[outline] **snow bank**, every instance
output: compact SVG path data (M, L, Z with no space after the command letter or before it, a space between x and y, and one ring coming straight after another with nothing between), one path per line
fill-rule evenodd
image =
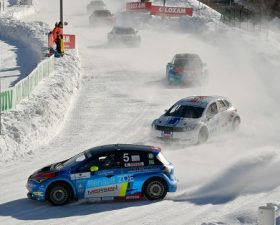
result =
M0 163L14 159L32 151L33 148L46 143L55 135L62 123L71 102L72 97L75 91L78 87L78 82L80 74L80 63L77 51L73 50L67 53L64 58L58 59L55 64L56 71L53 76L46 79L41 82L30 97L17 106L16 110L14 110L2 114L2 134L0 137Z
M78 82L80 74L80 62L78 54L76 50L66 51L65 57L55 61L55 71L53 75L47 78L40 83L29 98L24 100L13 111L2 113L2 135L0 135L0 165L5 162L14 159L32 151L33 148L48 142L56 133L61 125L70 104L73 94L78 87ZM30 49L27 57L26 63L30 63L34 64L34 68L44 57L46 53L47 43L46 33L51 29L46 24L39 22L25 23L12 18L19 18L26 14L27 7L19 6L23 11L19 11L10 9L5 15L1 15L0 26L0 35L6 39L11 39Z
M47 42L46 34L49 30L48 26L40 22L34 22L29 24L8 18L2 18L0 21L0 37L3 37L7 39L11 39L17 42L21 45L28 46L30 55L29 54L28 58L33 60L34 69L38 63L43 59L44 51L46 52Z
M8 2L9 4L5 6L5 10L2 12L1 17L20 19L35 13L36 12L38 7L38 3L37 0L33 0L33 5L30 6L26 5L17 5L17 2L15 1L10 1Z

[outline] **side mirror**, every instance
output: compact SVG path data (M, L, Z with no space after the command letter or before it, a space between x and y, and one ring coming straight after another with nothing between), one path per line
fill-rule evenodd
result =
M95 172L99 170L99 167L97 166L91 166L90 168L90 172Z

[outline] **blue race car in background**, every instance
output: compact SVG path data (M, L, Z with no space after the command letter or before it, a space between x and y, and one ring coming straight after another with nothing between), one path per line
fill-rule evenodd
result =
M205 65L197 54L183 53L185 54L176 54L171 62L167 64L166 69L166 76L169 84L182 84L191 86L192 85L200 85L204 83L202 82L205 82L207 77L207 73L205 69Z
M174 175L174 166L166 160L162 153L160 148L150 146L117 144L115 145L108 145L96 147L85 151L67 160L47 166L37 171L30 176L27 183L28 195L29 199L42 200L47 200L54 205L63 205L67 203L71 200L86 199L90 199L94 201L121 199L139 199L143 196L150 200L159 200L164 198L168 192L175 192L177 187L177 182Z

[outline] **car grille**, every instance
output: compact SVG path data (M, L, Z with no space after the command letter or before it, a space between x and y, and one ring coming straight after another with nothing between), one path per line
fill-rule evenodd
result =
M180 132L184 132L184 128L182 127L171 127L156 125L155 128L156 130L165 131Z

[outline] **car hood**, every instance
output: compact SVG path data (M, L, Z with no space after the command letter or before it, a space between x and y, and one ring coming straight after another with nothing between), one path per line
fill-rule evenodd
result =
M190 118L177 117L169 116L165 116L163 115L155 121L155 125L163 126L174 127L183 127L192 126L198 124L200 122L200 118L196 119Z
M40 169L34 172L31 176L34 176L40 173L46 173L55 171L59 171L61 169L57 167L58 165L64 162L65 161L62 161L57 163L51 164Z

